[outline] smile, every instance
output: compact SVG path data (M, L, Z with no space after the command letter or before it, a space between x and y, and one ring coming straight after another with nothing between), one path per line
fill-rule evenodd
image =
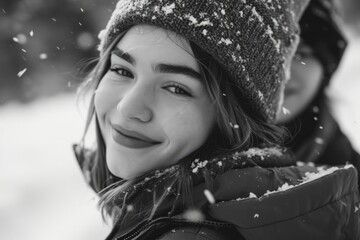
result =
M126 130L122 128L119 126L112 126L111 131L111 135L114 141L120 145L130 148L145 148L153 146L159 144L160 142L151 139L139 133L132 131Z

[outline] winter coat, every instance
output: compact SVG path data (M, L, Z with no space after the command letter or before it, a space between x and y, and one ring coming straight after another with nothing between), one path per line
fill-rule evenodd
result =
M296 155L297 159L306 162L313 162L317 164L324 164L334 166L349 163L354 165L358 172L360 171L360 154L354 150L348 138L344 135L335 119L331 114L328 106L325 102L327 99L320 94L318 96L300 116L287 125L287 127L293 136L293 139L287 143L287 147L291 148ZM360 184L360 176L358 173L358 181Z
M184 212L171 216L165 214L171 207L172 203L168 202L151 221L140 219L138 225L125 231L119 225L115 224L107 239L155 239L159 240L196 239L209 239L213 240L230 239L278 239L290 239L294 240L315 239L360 239L359 204L359 195L357 183L357 172L352 165L328 168L317 168L310 165L296 166L290 155L273 149L250 149L245 152L235 153L220 159L203 162L194 162L192 168L192 177L194 184L193 195L196 209L205 215L203 219L194 219ZM214 180L212 189L207 192L212 194L206 198L204 191L207 187L201 174L205 168L209 170ZM87 159L77 158L84 173L89 170L85 168ZM155 175L160 176L158 170Z

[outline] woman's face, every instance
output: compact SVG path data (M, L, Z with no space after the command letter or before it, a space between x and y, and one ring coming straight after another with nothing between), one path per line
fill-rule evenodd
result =
M171 166L197 149L205 143L215 123L215 108L202 80L198 63L192 55L192 51L188 42L183 38L170 31L147 25L139 25L130 29L119 42L111 54L111 60L110 67L98 86L95 98L95 107L101 131L106 147L106 159L109 170L115 175L121 178L127 179L138 176L150 170Z
M321 63L315 56L312 49L309 46L302 42L301 41L297 50L291 66L291 78L285 87L285 94L283 106L285 110L281 112L277 122L281 123L285 123L293 119L303 112L314 98L320 88L323 75L323 68Z

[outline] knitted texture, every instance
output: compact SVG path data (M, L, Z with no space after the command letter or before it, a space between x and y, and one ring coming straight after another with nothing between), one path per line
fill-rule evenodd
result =
M148 24L158 26L175 32L185 37L213 56L228 73L242 94L242 101L248 104L252 109L254 113L269 122L273 122L280 107L284 86L289 74L290 63L298 42L299 29L297 22L308 1L304 0L189 0L120 0L117 5L105 29L99 35L101 42L99 48L101 56L119 34L137 24Z

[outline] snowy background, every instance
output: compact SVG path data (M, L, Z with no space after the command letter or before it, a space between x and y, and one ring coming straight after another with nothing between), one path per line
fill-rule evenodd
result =
M92 240L103 239L111 229L102 222L100 214L96 208L96 196L85 183L72 152L71 145L80 139L83 131L85 120L83 104L78 105L74 91L67 91L65 93L49 94L38 98L26 104L15 101L10 101L0 106L0 240L40 240L45 239L60 240ZM360 34L350 29L347 33L350 39L348 47L341 65L330 87L329 92L330 97L333 101L334 114L339 121L343 130L349 137L356 149L360 152ZM20 79L24 79L30 72L30 68ZM360 25L350 25L355 30Z

